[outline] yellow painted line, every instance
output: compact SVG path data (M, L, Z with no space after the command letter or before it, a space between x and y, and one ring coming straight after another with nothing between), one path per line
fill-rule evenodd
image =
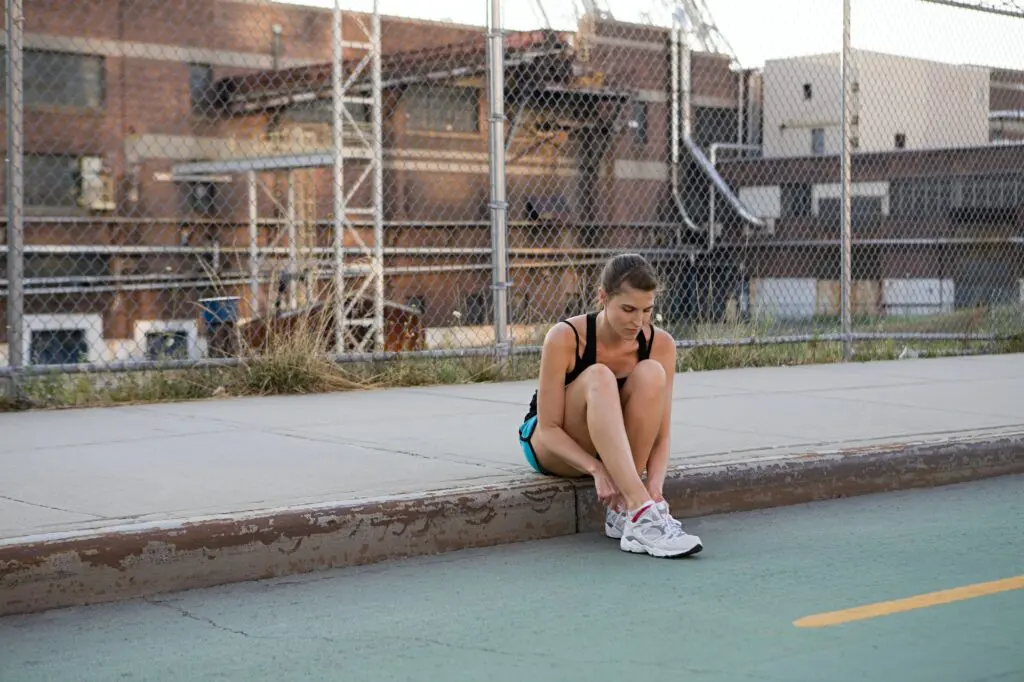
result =
M794 621L792 625L802 628L819 628L878 617L970 599L1018 589L1024 589L1024 575L1020 576L933 592L895 600L860 606L852 608L807 616Z

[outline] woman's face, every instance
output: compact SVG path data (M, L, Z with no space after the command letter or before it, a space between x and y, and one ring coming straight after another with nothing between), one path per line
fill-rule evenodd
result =
M604 305L606 322L615 333L625 339L634 339L640 331L650 323L655 299L655 292L640 291L624 284L620 291L612 297L607 296L602 289L600 293L600 301Z

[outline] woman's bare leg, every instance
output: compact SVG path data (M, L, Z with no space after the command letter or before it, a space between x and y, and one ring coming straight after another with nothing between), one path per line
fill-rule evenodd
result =
M599 453L602 463L623 496L627 509L636 509L651 498L638 473L624 417L622 404L615 376L606 366L598 364L587 368L566 390L563 430L590 454ZM581 473L546 448L542 438L535 438L535 448L538 459L544 468L556 475L579 477ZM649 456L650 446L643 460Z
M621 397L625 428L637 473L642 475L648 467L649 459L660 428L664 412L666 374L661 364L654 360L642 360L635 368L625 383Z

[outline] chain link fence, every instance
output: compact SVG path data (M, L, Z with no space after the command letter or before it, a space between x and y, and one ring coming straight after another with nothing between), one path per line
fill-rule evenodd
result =
M684 345L832 341L1005 338L1024 332L1024 58L1017 47L1024 36L1022 5L1002 1L999 15L927 0L850 0L850 41L844 65L842 0L791 1L779 27L825 11L826 51L781 45L768 59L743 64L713 23L731 10L710 0L650 1L650 12L630 20L568 0L504 3L483 0L465 23L409 17L417 8L402 0L312 6L256 0L67 3L5 0L4 75L6 228L0 254L0 374L170 368L263 353L274 331L314 319L323 350L346 359L382 356L499 354L538 347L551 323L591 308L604 259L623 250L645 253L664 276L656 319ZM983 46L956 27L990 38Z
M921 338L1019 335L1024 327L1024 103L1024 53L1017 47L1024 36L1024 2L924 2L890 0L884 9L894 26L908 26L916 15L916 28L897 53L882 53L873 47L878 34L893 30L883 25L874 33L854 31L852 66L849 76L850 139L854 154L850 199L853 205L852 234L852 309L855 332L904 338L911 349ZM852 13L863 16L856 25L871 25L868 18L880 4L875 0L853 0ZM828 218L835 215L836 202L819 195L817 211ZM1000 14L968 10L955 4L999 10Z

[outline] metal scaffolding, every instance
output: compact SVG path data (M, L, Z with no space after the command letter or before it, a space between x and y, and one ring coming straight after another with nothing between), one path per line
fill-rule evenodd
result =
M275 253L282 236L287 236L288 252L286 274L288 308L301 308L298 289L301 274L311 296L313 283L324 278L320 270L325 262L316 256L315 220L296 215L299 171L331 167L333 200L331 266L336 352L367 351L366 344L372 340L375 352L383 352L386 335L384 329L384 238L381 46L381 25L378 0L374 0L369 26L359 14L348 14L361 33L354 40L344 37L340 0L335 0L332 19L331 101L332 119L330 149L313 149L301 139L294 149L287 148L288 140L276 152L229 159L214 159L174 165L173 176L178 179L198 175L246 173L248 190L250 308L255 316L260 309L259 285L266 280L266 256ZM273 196L285 216L284 226L266 246L260 246L259 192L262 186L257 173L285 172L288 187L283 207ZM372 316L353 318L353 309L369 294L373 299ZM360 104L369 110L370 125L356 121L346 104ZM368 245L353 217L368 216L372 223L372 240ZM363 55L349 73L345 73L345 50ZM352 183L345 180L346 160L362 169ZM300 239L298 223L313 224L313 240ZM357 192L369 180L369 204L356 203ZM300 273L302 258L313 267L311 271ZM371 75L369 88L362 77L369 68ZM366 334L352 334L356 327L368 328Z
M922 0L926 2L950 6L956 8L969 9L994 14L1015 17L1024 18L1024 1L1020 0Z

